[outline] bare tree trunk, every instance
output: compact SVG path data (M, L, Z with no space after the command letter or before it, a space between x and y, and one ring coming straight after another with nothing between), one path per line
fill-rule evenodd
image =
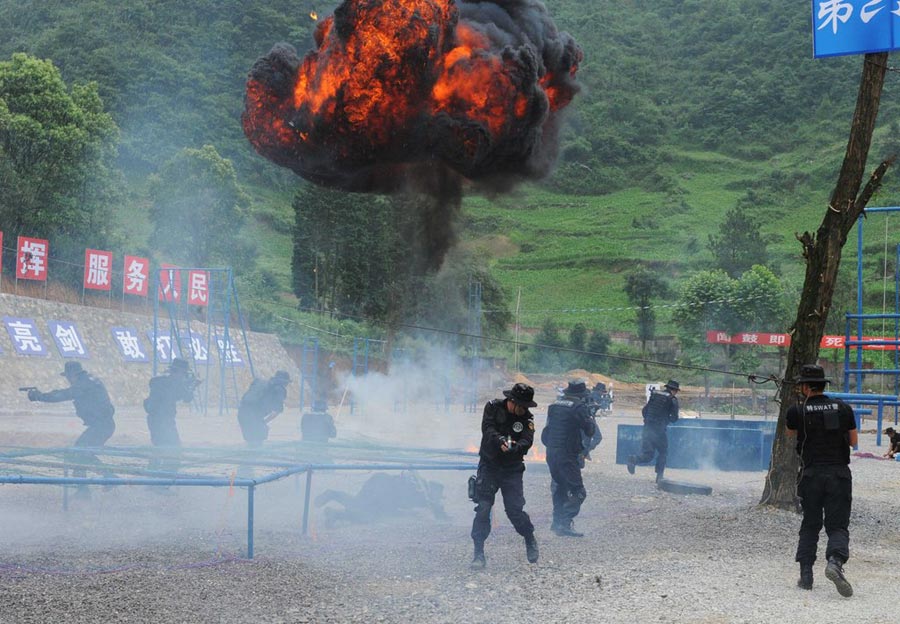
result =
M791 330L792 336L784 376L785 382L779 390L780 411L777 422L770 466L760 503L786 509L797 509L796 478L799 463L794 446L785 433L785 414L793 402L794 386L789 381L795 377L802 365L816 362L832 300L843 248L849 232L858 220L870 198L880 185L884 174L893 161L893 156L881 164L872 175L861 193L860 190L879 106L887 65L887 53L869 53L865 57L856 106L844 161L826 213L815 235L808 232L798 235L806 262L805 280L795 320Z

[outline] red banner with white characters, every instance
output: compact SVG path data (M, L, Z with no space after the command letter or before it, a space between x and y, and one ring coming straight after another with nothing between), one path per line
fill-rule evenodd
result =
M20 236L18 238L16 275L18 279L46 281L47 277L47 262L49 254L49 240Z
M171 302L179 302L181 297L181 272L177 266L169 264L161 264L159 275L159 280L158 297L160 301Z
M150 275L150 264L149 259L141 257L126 255L124 261L123 271L124 275L123 288L123 292L127 294L146 297L148 293L148 287Z
M743 332L735 334L718 331L707 331L707 343L716 344L722 344L781 347L788 347L791 343L790 334L778 334L759 332ZM845 345L845 336L835 335L824 335L820 342L820 348L826 349L833 348L843 349ZM861 347L866 350L879 350L890 351L897 350L898 345L865 344ZM861 341L887 341L894 340L890 337L864 336ZM850 347L855 348L856 344Z
M188 273L188 302L190 305L207 306L209 298L209 271L191 270Z
M85 261L83 279L83 285L85 289L103 290L107 291L111 290L112 252L90 249L85 249Z

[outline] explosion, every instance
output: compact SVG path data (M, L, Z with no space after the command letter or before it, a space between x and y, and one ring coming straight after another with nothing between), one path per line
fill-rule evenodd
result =
M465 179L495 188L506 188L518 180L546 175L556 156L559 115L579 90L575 77L583 52L567 33L559 33L543 4L537 0L498 0L494 3L441 0L346 0L329 16L316 22L315 48L300 59L292 46L281 42L255 63L249 75L242 124L246 136L261 155L318 184L358 192L388 192L411 187L440 199L440 213L425 222L450 222Z

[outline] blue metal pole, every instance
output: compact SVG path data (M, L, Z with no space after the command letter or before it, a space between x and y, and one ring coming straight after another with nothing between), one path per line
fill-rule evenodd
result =
M248 520L247 524L248 528L248 540L247 555L248 559L252 559L254 555L254 544L253 540L254 536L254 496L255 486L251 484L248 488Z
M883 413L884 405L883 401L878 401L877 418L876 446L881 447L882 435Z
M313 471L309 469L306 474L306 483L304 499L304 506L302 526L302 532L303 536L307 536L308 532L308 527L309 509L311 494L311 487Z
M863 305L863 225L864 215L858 219L857 256L857 310L859 315L864 314ZM861 315L857 320L857 339L861 341L863 333L863 323ZM862 373L857 372L856 377L856 392L862 392L862 383L863 377ZM862 348L857 345L857 369L862 370Z

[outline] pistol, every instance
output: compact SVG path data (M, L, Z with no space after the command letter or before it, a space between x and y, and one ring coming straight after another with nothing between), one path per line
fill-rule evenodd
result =
M39 388L32 386L28 386L26 387L19 387L18 390L22 392L28 392L32 390L36 390Z

